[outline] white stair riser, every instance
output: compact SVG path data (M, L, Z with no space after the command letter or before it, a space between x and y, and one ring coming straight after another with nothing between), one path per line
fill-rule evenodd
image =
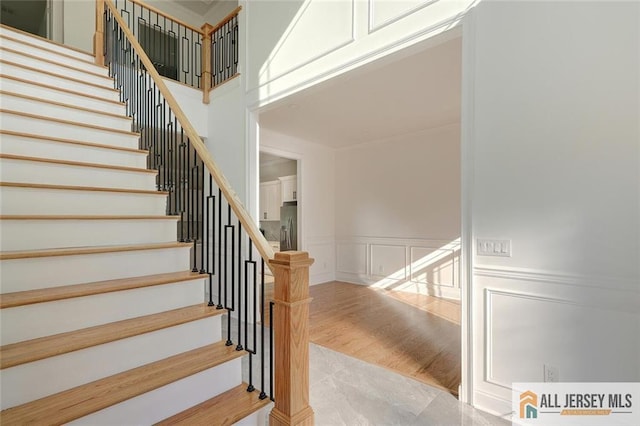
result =
M103 324L203 303L204 299L204 278L193 281L140 288L126 291L108 293L49 302L3 309L0 313L2 334L1 339L3 345Z
M3 279L1 288L4 293L84 283L97 281L117 279L190 270L190 247L180 247L165 249L143 250L68 256L58 256L22 259L1 260L0 265Z
M101 87L90 85L76 81L70 80L63 76L52 75L37 71L23 68L18 65L13 65L9 63L0 63L0 73L22 79L29 80L43 84L57 87L64 89L87 94L87 95L96 96L115 101L119 100L119 93L106 87Z
M2 410L125 371L218 341L221 337L220 316L215 316L124 339L21 365L0 371L0 386L11 391L3 393Z
M10 28L0 27L0 35L6 35L19 40L23 40L28 42L48 49L57 51L87 61L94 62L94 56L87 52L81 52L74 49L71 49L64 46L49 42L45 40L26 34L16 31L11 30Z
M64 214L87 215L91 214L98 215L159 215L166 214L167 197L163 195L94 191L61 190L34 188L23 188L0 186L0 200L2 200L2 214L9 215L21 214L25 215L42 213L60 215Z
M153 424L193 406L212 398L240 384L240 359L236 359L226 363L193 375L155 390L102 410L69 423L69 425L103 425L107 426L129 424Z
M60 185L84 185L93 187L108 188L114 187L124 189L151 190L155 189L156 174L152 173L103 168L70 165L0 158L0 175L3 182L14 182Z
M3 47L14 50L26 52L31 55L36 56L58 63L64 64L85 71L106 76L108 75L108 71L106 67L99 66L94 63L88 62L85 60L74 58L70 58L67 52L54 52L48 47L43 47L43 49L33 48L34 43L27 41L28 44L23 43L9 38L3 37L0 41ZM16 38L9 35L7 36L15 39Z
M177 241L177 219L147 219L129 220L125 219L103 220L0 220L0 250L5 251L33 250L95 246L160 243Z
M96 128L52 121L45 118L41 119L4 112L0 116L0 122L3 129L8 131L19 132L23 132L27 131L31 134L91 143L103 144L116 147L138 149L139 138L138 134L130 133L112 132L105 129Z
M107 88L113 88L113 81L104 75L100 76L92 73L66 67L55 63L6 50L1 50L0 53L4 60L23 66L45 70L48 72L74 79L85 81L85 82Z
M126 115L126 107L122 104L85 96L81 94L76 94L63 90L58 90L34 84L29 84L8 78L2 78L2 89L8 91L34 97L38 97L43 100L58 102L64 103L108 113Z
M59 142L8 134L0 134L0 152L7 154L73 161L84 162L99 164L141 168L146 168L147 160L147 154L143 152L137 152L103 148L84 145Z
M0 94L0 103L4 109L29 113L55 119L66 120L72 119L75 122L92 125L98 125L116 130L131 131L131 119L123 115L118 117L93 112L81 109L65 107L37 100L27 99L17 96L13 96L7 93Z

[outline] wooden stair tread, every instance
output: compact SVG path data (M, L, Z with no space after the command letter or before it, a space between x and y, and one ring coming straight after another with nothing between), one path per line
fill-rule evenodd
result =
M71 94L85 97L97 100L97 101L102 102L119 105L125 105L125 103L118 100L112 100L89 94L55 86L34 81L20 78L15 76L0 74L0 79L9 79L23 83L29 85L33 85L48 89L64 92Z
M18 132L6 130L0 130L0 135L7 135L33 139L38 139L50 142L64 143L68 144L79 145L95 148L112 150L123 151L144 155L148 155L148 150L144 150L133 148L129 148L96 143L79 141L61 138Z
M9 154L0 154L0 159L6 159L13 160L34 162L56 164L71 166L85 167L105 169L116 170L140 173L157 174L159 170L124 166L117 166L105 164L81 162L37 157Z
M260 391L247 392L247 384L243 383L215 397L164 420L155 426L183 425L196 425L219 426L231 425L260 409L266 406L271 402L269 398L259 399Z
M205 278L208 275L203 275L196 272L186 271L177 272L110 280L30 290L10 293L0 294L0 309L73 298L146 287L171 283Z
M21 34L35 40L43 41L53 46L56 46L90 56L95 56L93 53L71 46L52 40L27 32L5 24L0 23L0 27L4 28L13 32Z
M40 61L56 66L62 67L71 70L83 73L93 77L100 78L112 82L113 80L111 77L95 72L83 69L66 64L51 60L47 58L35 55L30 54L25 52L2 46L0 46L0 51L8 52L12 53L28 58L38 61Z
M60 185L44 184L32 183L10 182L0 182L0 187L28 188L39 189L65 190L86 191L128 193L151 195L156 195L166 197L169 193L166 191L145 190L137 189L119 188L97 187L80 186L70 185Z
M28 41L18 39L11 36L7 35L0 34L0 38L9 40L18 43L29 46L31 48L48 52L54 54L66 57L67 58L88 64L93 65L98 68L108 68L104 65L99 65L94 62L90 61L71 55L52 49L32 43ZM44 39L48 42L49 40Z
M3 369L71 352L90 347L174 326L224 313L224 310L202 304L200 304L168 311L119 321L68 332L43 337L10 344L0 347L0 369Z
M7 260L33 258L62 256L95 254L115 252L120 252L146 250L171 248L192 247L192 243L172 242L166 243L142 244L129 245L111 246L74 247L74 248L16 251L10 251L0 252L0 260Z
M0 95L15 97L37 102L53 105L58 107L77 110L91 113L125 120L132 121L132 118L124 114L118 114L110 113L76 105L59 102L40 98L19 93L17 93L0 89Z
M234 346L226 346L223 341L186 352L124 372L15 407L3 410L1 416L4 424L63 424L158 388L194 374L198 373L244 355L245 351L236 351Z
M108 132L121 134L139 137L140 133L100 126L67 120L64 120L56 118L52 118L45 116L18 111L5 109L0 109L0 113L23 116L32 119L53 122L80 127L82 127Z
M1 63L31 71L55 77L64 79L71 82L82 84L82 85L94 87L99 89L103 89L111 92L118 93L120 92L116 89L96 84L75 78L47 71L37 68L25 65L10 61L0 58L0 63Z

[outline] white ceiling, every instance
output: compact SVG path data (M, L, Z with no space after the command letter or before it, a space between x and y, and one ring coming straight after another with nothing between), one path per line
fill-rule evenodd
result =
M176 3L177 3L186 8L199 15L205 15L218 4L224 1L232 1L230 0L171 0ZM237 1L238 0L232 0Z
M461 37L457 36L432 47L424 48L409 56L405 53L385 58L384 62L367 65L305 91L292 95L270 107L259 115L259 121L261 126L281 133L337 148L345 147L370 141L385 139L443 125L459 122L461 112Z
M259 158L260 166L274 165L277 164L286 163L294 160L289 159L263 152L260 152Z

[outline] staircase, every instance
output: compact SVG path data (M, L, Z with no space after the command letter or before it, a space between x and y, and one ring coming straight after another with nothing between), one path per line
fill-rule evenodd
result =
M139 134L131 132L131 123L106 68L95 65L93 56L2 26L0 30L0 194L1 346L0 350L1 424L171 424L264 424L270 400L258 398L258 392L248 392L242 380L241 359L245 353L222 341L221 311L204 303L206 275L190 272L191 244L176 242L178 216L166 216L167 193L156 190L156 171L146 170L147 152L138 149Z

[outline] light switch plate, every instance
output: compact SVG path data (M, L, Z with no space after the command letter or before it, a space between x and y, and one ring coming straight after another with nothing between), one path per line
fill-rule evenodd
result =
M511 241L509 240L478 239L477 240L477 247L476 254L480 256L492 256L507 257L511 257Z

